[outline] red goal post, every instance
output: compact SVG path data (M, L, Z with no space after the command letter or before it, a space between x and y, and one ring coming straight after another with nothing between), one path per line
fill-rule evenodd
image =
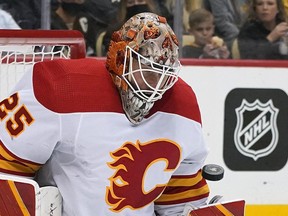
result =
M27 67L33 66L36 62L43 61L47 61L61 58L70 59L85 58L86 52L85 40L81 32L74 30L0 30L0 101L5 97L23 75Z

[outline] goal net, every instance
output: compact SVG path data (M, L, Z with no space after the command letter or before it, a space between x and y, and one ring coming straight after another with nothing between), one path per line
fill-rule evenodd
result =
M77 31L57 30L0 30L0 101L6 97L26 71L36 63L42 61L47 61L62 58L67 59L84 58L86 54L85 41L81 33Z

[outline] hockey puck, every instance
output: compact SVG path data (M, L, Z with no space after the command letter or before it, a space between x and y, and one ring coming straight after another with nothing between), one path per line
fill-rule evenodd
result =
M221 180L224 176L224 170L221 166L214 164L208 164L204 166L202 170L202 174L203 178L207 179L205 180L216 181Z

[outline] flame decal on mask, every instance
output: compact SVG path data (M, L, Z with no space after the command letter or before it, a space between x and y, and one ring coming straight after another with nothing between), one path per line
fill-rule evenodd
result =
M125 143L117 150L110 154L114 161L107 164L109 167L115 170L114 175L109 178L111 184L106 189L106 202L111 207L110 210L114 212L119 212L126 208L134 209L138 209L143 207L154 201L162 193L166 186L166 184L156 184L150 191L145 191L144 186L144 179L148 169L154 164L160 161L165 162L166 166L163 172L170 172L176 169L180 162L181 156L181 149L179 145L169 140L153 140L153 141L145 143L136 142L136 144L129 142Z

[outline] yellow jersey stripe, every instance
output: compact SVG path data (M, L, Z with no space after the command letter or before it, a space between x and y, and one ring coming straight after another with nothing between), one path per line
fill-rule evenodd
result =
M15 162L12 162L4 160L0 160L0 169L5 170L12 172L17 172L22 173L33 174L41 167L39 166L35 167L37 166L30 167L24 164L20 164Z
M170 194L162 194L157 201L158 202L166 202L178 200L183 199L200 196L204 194L210 193L209 192L209 188L207 184L202 187L197 189L193 189L178 193Z
M176 187L189 186L187 187L195 185L201 181L203 177L202 176L200 171L196 176L188 178L173 178L172 176L172 178L169 182L167 186L172 187Z
M34 162L23 159L18 157L8 150L1 141L0 139L0 155L6 159L11 161L13 160L18 161L24 164L29 164L38 166L41 165L41 164Z
M36 163L32 162L19 158L16 156L3 146L2 142L0 140L0 169L5 172L5 171L12 172L24 173L29 174L33 174L38 170L40 169L41 165L41 164Z
M0 153L2 156L3 157L8 160L11 161L15 159L8 153L7 153L6 149L3 148L1 144L0 147Z

